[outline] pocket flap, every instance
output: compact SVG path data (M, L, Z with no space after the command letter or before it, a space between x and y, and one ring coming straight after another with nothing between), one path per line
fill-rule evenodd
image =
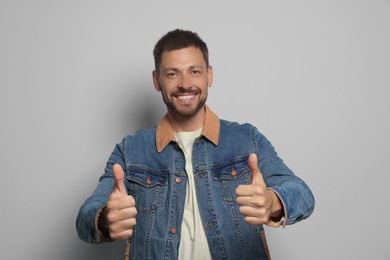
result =
M128 181L134 182L144 187L153 187L158 185L163 186L167 185L168 179L168 171L158 170L154 170L150 168L142 166L126 166L126 167L128 174L126 177Z
M239 178L251 170L249 170L248 161L248 156L244 157L234 158L234 159L222 164L217 166L213 169L214 175L214 180L235 180Z

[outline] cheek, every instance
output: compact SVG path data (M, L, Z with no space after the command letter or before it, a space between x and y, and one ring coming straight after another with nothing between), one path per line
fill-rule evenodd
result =
M203 80L199 86L203 86L201 87L205 90L203 91L207 91L207 90L211 85L211 83L207 78Z
M162 81L160 85L163 90L168 93L172 91L177 87L178 83L174 80L164 80L166 81Z
M175 87L168 86L164 85L165 86L161 86L161 91L165 97L169 98L171 93L175 90Z

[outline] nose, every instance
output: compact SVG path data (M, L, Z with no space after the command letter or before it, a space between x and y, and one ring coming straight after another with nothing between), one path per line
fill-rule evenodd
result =
M191 88L191 83L189 77L185 75L182 75L180 79L179 86L180 88L187 89Z

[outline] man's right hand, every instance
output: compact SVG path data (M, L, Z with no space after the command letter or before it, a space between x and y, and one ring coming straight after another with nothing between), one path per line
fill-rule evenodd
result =
M133 229L136 224L136 218L137 210L135 206L135 201L133 197L127 194L126 188L124 184L124 173L122 167L118 164L113 165L113 172L115 181L113 189L109 197L106 208L104 213L107 221L106 225L107 225L110 237L112 240L127 239L133 235Z

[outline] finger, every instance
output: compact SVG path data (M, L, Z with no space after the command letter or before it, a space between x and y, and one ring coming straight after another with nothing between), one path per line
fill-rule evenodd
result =
M254 153L253 153L249 155L248 162L249 167L251 174L251 179L250 184L255 185L260 185L264 187L266 187L263 177L259 169L258 164L257 155Z
M114 181L113 193L121 194L123 195L127 195L126 186L125 188L124 179L124 172L122 168L119 164L115 164L113 167L113 171L115 182Z
M136 224L136 219L134 216L133 218L129 218L119 221L115 222L111 222L110 225L110 232L114 233L118 233L125 230L130 229L132 229Z
M107 208L111 210L117 210L119 211L125 209L130 209L132 208L136 209L136 206L135 201L133 197L129 195L125 195L127 196L118 196L113 199L112 199L107 202Z
M236 188L236 192L235 190L237 196L251 196L253 193L252 188L251 190L250 185L244 184L246 185L240 185Z
M244 221L249 224L252 225L256 226L263 225L267 223L267 220L262 218L255 217L249 216L244 216Z
M120 232L114 233L115 232L110 232L110 238L114 240L123 240L127 239L132 236L134 232L133 228L129 229L127 229Z
M265 196L256 196L255 199L252 195L254 194L252 194L248 196L238 196L236 200L237 204L241 206L246 206L254 208L261 208L266 206Z
M246 222L253 225L257 225L264 224L267 220L267 213L265 208L259 208L261 209L245 206L241 206L239 209L240 213L243 215Z

